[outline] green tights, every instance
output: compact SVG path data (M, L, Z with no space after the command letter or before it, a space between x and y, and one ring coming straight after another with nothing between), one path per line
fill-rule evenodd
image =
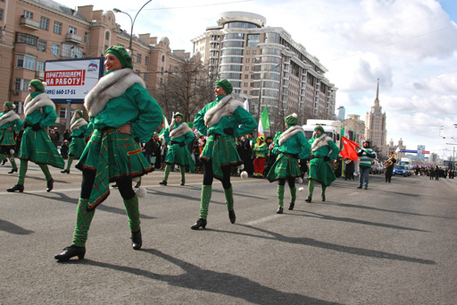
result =
M308 183L308 197L312 197L313 195L315 183L315 180L311 179L310 179ZM321 195L325 195L326 190L327 186L321 185Z
M85 246L87 239L88 231L92 220L95 213L95 209L91 210L87 210L88 199L80 198L78 203L76 221L75 229L72 244L76 246L81 247ZM123 199L125 208L127 212L129 225L131 232L136 232L140 230L139 207L138 198L136 195L129 200Z
M20 162L20 167L18 177L17 185L24 185L25 176L28 168L28 161L26 160L21 159ZM52 180L52 176L47 165L45 164L37 164L40 168L44 174L45 176L46 181L48 181Z

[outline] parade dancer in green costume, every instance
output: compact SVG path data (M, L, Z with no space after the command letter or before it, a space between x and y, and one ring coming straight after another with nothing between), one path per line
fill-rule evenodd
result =
M30 81L29 89L30 95L28 95L24 103L24 111L25 117L23 126L24 130L21 141L20 151L19 149L20 166L17 184L6 191L13 192L18 191L23 193L24 187L24 182L29 160L37 164L44 173L47 183L47 192L52 191L54 181L47 165L51 165L58 168L64 168L64 161L46 132L46 128L51 126L55 123L57 116L54 104L50 98L45 92L45 84L37 79Z
M63 252L55 255L55 260L66 261L76 256L80 259L84 258L86 251L85 245L89 228L94 215L96 206L109 196L109 182L116 182L126 210L130 229L133 249L138 250L142 247L139 213L138 198L132 187L132 178L139 177L152 170L152 166L145 158L138 142L147 142L161 122L163 114L159 105L149 94L142 79L133 70L132 58L122 46L109 47L105 53L105 75L86 96L84 105L88 111L90 123L94 128L92 135L84 150L76 167L81 170L83 176L80 196L77 208L76 222L72 245L65 248Z
M326 200L325 190L336 178L334 172L329 163L330 160L336 159L339 153L339 149L329 136L326 135L322 126L316 126L314 129L315 131L312 139L308 140L311 145L311 151L308 182L308 198L304 201L311 202L313 194L315 182L320 183L322 188L321 193L322 202Z
M0 115L0 163L4 161L7 157L12 165L12 168L10 172L7 173L11 174L17 171L17 167L16 163L14 159L14 150L16 145L15 136L15 132L19 132L22 128L23 124L19 117L14 110L14 105L8 101L4 103L3 110L4 110Z
M230 222L235 224L236 218L234 209L233 190L230 181L231 166L239 165L241 161L235 146L235 137L240 137L250 133L257 128L257 124L251 114L244 109L243 101L237 99L231 95L233 88L232 84L226 79L222 79L215 83L215 88L216 100L206 105L196 116L194 122L196 129L208 136L207 142L200 156L204 168L204 172L199 219L191 228L195 230L206 227L207 221L208 208L212 193L212 183L214 177L221 181L224 191Z
M91 133L93 129L90 127L93 125L88 124L86 120L84 120L83 116L83 112L80 110L76 110L70 122L71 142L69 148L69 157L67 161L67 167L60 173L65 173L69 174L71 165L75 157L79 159L83 152L86 145L86 139Z
M164 172L164 177L160 184L166 186L169 174L171 170L171 166L175 164L179 165L181 174L181 186L185 185L185 172L186 166L190 166L190 171L194 173L195 167L195 162L189 152L187 145L192 142L195 137L190 127L186 123L182 122L184 115L178 112L174 115L172 124L164 131L164 138L169 145L168 151L165 160L166 165Z
M278 202L278 208L276 212L279 214L283 214L283 207L285 183L287 179L291 196L289 210L293 210L295 203L297 190L295 186L295 178L302 175L299 162L299 159L304 159L308 158L311 150L311 147L306 138L303 128L296 126L298 122L297 114L293 113L285 118L285 122L286 130L279 137L275 137L274 147L272 151L277 157L267 176L268 180L271 182L278 180L277 194Z

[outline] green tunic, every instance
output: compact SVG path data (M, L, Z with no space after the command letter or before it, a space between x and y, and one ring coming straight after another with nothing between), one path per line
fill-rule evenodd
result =
M96 179L89 200L88 209L93 209L109 195L109 182L122 177L138 177L152 170L152 166L147 161L142 152L138 141L146 143L151 138L156 128L161 124L163 115L161 108L155 100L141 84L134 84L119 96L109 100L101 111L94 117L90 117L90 122L94 129L91 137L84 150L76 167L81 170L91 170L96 171ZM130 122L131 134L119 133L118 128Z
M170 164L177 164L181 166L189 165L192 173L195 169L195 161L193 160L188 148L187 145L192 142L195 137L192 131L190 131L183 135L172 139L170 137L170 126L164 131L164 137L166 142L170 144L168 150L165 161L165 163ZM178 122L180 123L175 123L173 128L175 129L182 125L187 123L182 122ZM186 145L182 146L178 143L183 143Z
M51 126L55 123L57 116L55 109L51 106L44 106L38 108L31 113L27 114L23 122L29 126L23 132L19 154L19 158L23 160L29 160L39 164L48 164L58 168L64 168L64 161L46 132L46 128ZM40 97L50 101L50 98L45 93L35 92L30 94L33 99L39 95L45 95ZM39 123L41 129L34 131L31 126Z
M280 147L279 142L280 137L275 137L275 143L272 152L273 154L277 155L277 159L271 168L267 176L268 180L272 182L278 179L285 179L291 177L297 177L302 175L298 159L305 159L309 158L311 147L305 136L302 132L298 132L285 141ZM287 128L290 129L292 125Z
M335 174L328 161L324 161L324 157L328 156L331 160L336 159L339 153L339 149L333 141L329 140L327 145L321 147L312 152L312 158L310 161L309 171L309 175L308 179L312 179L320 183L325 186L329 186L336 178ZM310 139L309 142L311 145L318 139L326 135L324 134L319 135L321 136Z
M198 129L200 133L208 135L208 140L200 156L201 159L206 160L211 160L213 164L213 175L218 179L222 179L222 172L221 167L227 165L236 165L241 163L241 161L235 145L234 138L244 136L250 133L257 128L257 124L251 114L242 107L237 107L231 116L226 115L222 116L219 122L208 128L205 124L204 117L207 112L213 107L215 107L224 96L218 96L215 101L208 104L199 112L197 114L194 121L194 126ZM228 128L233 129L234 133L233 135L228 135L223 131Z
M19 132L22 128L23 124L21 120L17 118L17 119L2 124L2 118L5 119L8 112L13 111L11 110L4 112L0 114L0 146L13 146L16 144L15 137L15 132ZM9 127L12 130L8 130Z

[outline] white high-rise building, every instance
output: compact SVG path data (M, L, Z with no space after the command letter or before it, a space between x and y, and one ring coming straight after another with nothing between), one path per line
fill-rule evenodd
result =
M226 12L220 14L217 20L217 26L208 27L204 33L192 40L194 53L200 53L203 62L210 72L231 81L234 87L234 93L247 97L250 101L250 110L256 118L267 105L272 123L279 123L281 127L285 116L294 112L299 115L300 124L305 124L307 119L313 118L330 119L335 119L335 97L337 89L324 75L327 70L316 57L308 53L305 47L293 40L288 32L280 27L265 27L266 19L262 16L257 14L244 12Z

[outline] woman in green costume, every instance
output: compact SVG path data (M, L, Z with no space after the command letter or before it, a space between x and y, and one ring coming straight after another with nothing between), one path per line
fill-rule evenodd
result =
M80 259L84 258L86 251L85 245L90 224L95 212L95 207L109 196L109 182L116 181L127 213L131 236L133 249L138 250L142 247L142 239L140 226L138 198L132 187L132 178L139 177L152 170L152 166L147 161L142 152L138 142L147 142L162 121L162 111L159 105L149 94L142 79L133 70L132 58L122 46L112 46L105 51L105 75L86 96L84 105L88 111L90 123L95 127L92 135L84 150L76 167L81 170L83 176L80 197L78 203L75 229L71 246L65 248L63 252L55 255L55 260L66 261L76 256Z
M212 193L212 183L214 177L221 181L224 191L230 222L235 224L236 218L233 206L233 192L230 178L231 166L239 165L241 161L235 146L235 137L240 137L250 133L257 128L257 124L251 114L244 109L243 101L235 99L231 94L233 90L233 86L228 80L224 79L215 82L215 88L216 100L206 105L196 116L194 122L194 126L202 133L208 136L206 144L200 156L204 169L204 173L201 197L201 205L199 217L198 221L190 227L195 230L206 227L207 221L208 208Z
M57 116L54 103L45 92L45 84L37 79L33 79L30 83L28 88L30 93L27 97L24 103L24 111L25 117L23 126L24 130L21 141L20 151L19 149L20 166L17 184L6 191L13 192L18 191L23 193L24 187L24 182L29 160L34 162L40 167L44 174L47 182L47 192L52 191L54 181L48 167L50 165L59 168L64 168L64 161L46 132L46 128L51 126L55 123Z
M309 167L308 198L304 201L311 202L313 194L315 182L320 183L322 188L321 193L322 202L326 200L325 193L326 189L336 178L334 172L329 163L330 160L336 159L339 153L339 149L329 136L326 135L322 126L316 126L313 138L309 140L311 147L310 165Z
M3 111L0 115L0 163L4 161L7 157L11 163L12 168L10 172L7 173L11 174L17 171L17 166L14 159L14 150L16 145L15 136L15 132L19 132L22 128L23 124L19 116L13 111L14 105L8 101L4 103Z
M277 213L279 214L283 214L283 207L285 183L287 179L291 196L291 201L289 206L289 210L293 210L295 203L297 191L295 185L295 178L302 175L299 160L308 158L311 150L311 147L306 138L303 128L296 126L298 123L297 114L293 113L285 118L286 131L282 132L279 137L275 137L275 143L272 151L277 157L275 162L267 175L268 180L271 182L278 180L277 195L279 208L278 206Z
M86 120L84 120L83 116L83 112L77 109L70 122L71 142L69 148L69 157L67 161L67 167L60 173L65 173L69 174L71 165L75 157L79 159L83 152L86 145L86 139L92 132L92 125L88 124Z
M164 138L169 145L168 151L165 160L166 165L165 167L163 180L159 184L166 186L169 174L171 170L171 166L175 164L179 165L181 176L181 186L185 185L185 174L186 166L189 166L192 173L195 169L195 162L189 152L187 145L192 142L195 136L188 124L183 122L183 114L178 112L174 115L172 124L164 131Z

